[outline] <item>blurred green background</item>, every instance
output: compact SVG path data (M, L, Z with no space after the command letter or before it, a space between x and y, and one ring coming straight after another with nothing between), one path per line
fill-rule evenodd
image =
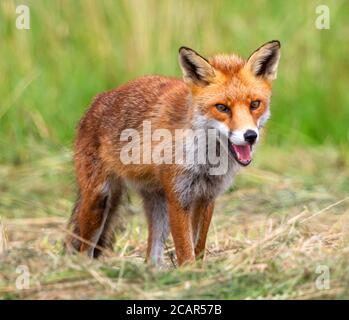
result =
M91 1L0 0L0 162L20 163L35 157L35 150L45 147L48 151L71 147L74 135L74 127L96 93L115 87L128 80L146 74L181 76L177 60L178 47L186 45L207 56L220 52L236 52L246 57L261 44L272 39L279 39L282 44L282 55L278 79L275 83L272 104L273 116L268 125L267 144L290 146L299 145L333 144L345 151L349 140L349 48L348 44L349 28L349 1L194 1L177 0L171 1L146 0L142 1L117 0ZM31 11L31 30L17 30L15 26L17 4L27 4ZM314 26L317 16L315 9L318 4L328 4L330 11L330 30L319 30Z

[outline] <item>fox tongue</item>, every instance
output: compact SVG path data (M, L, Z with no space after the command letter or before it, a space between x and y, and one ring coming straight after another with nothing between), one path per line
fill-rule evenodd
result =
M240 161L244 163L249 163L251 160L251 146L249 145L233 145L233 148L239 160Z

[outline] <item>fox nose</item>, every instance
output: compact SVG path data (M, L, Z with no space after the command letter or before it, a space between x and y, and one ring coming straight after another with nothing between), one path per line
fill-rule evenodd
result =
M248 130L244 133L244 137L245 141L249 143L249 144L253 144L256 140L258 135L257 134L255 131L248 129L250 130Z

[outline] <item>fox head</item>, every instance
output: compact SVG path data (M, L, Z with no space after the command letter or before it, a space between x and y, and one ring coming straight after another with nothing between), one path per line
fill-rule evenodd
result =
M277 69L280 57L280 41L270 41L253 52L247 60L235 55L217 55L207 60L191 48L181 47L179 51L179 60L183 75L184 82L189 86L192 96L195 119L202 126L218 130L220 135L227 137L229 150L234 159L241 165L246 166L252 161L252 146L259 140L260 130L268 119L270 114L269 106L272 88L272 81L277 77Z

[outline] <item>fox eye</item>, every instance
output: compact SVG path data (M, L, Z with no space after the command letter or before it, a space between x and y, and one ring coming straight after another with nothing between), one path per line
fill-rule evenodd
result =
M255 100L250 103L250 108L251 110L255 110L259 108L261 101L259 100Z
M217 104L215 105L218 111L226 113L230 112L230 110L226 105L222 104Z

